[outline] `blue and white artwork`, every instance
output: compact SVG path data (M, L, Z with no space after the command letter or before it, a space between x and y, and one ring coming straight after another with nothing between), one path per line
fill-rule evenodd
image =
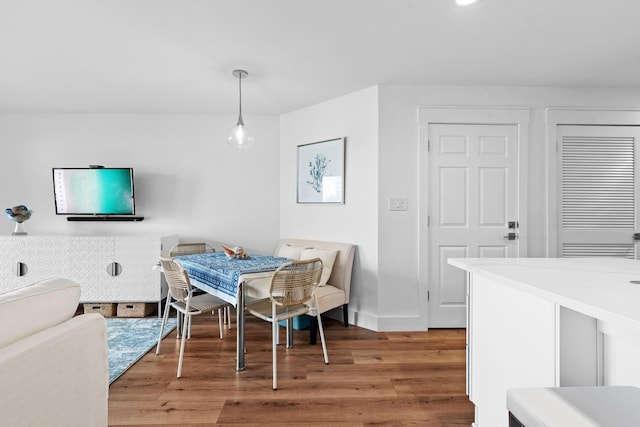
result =
M297 203L344 203L344 164L345 142L344 137L298 146Z
M322 192L323 179L325 174L325 171L328 165L332 161L322 154L316 154L313 162L309 162L309 174L312 178L306 182L313 187L315 191L319 193Z

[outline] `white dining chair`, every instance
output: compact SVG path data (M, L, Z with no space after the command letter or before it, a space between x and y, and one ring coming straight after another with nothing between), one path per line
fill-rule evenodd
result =
M322 273L322 261L318 258L308 260L294 261L284 264L274 272L271 281L269 298L261 299L246 306L247 312L261 319L272 323L272 353L273 375L273 389L277 390L277 357L278 325L280 321L289 319L307 313L316 317L322 344L325 364L329 363L321 317L317 307L317 301L315 293ZM287 321L287 335L291 333L289 323Z
M216 252L214 247L205 242L181 242L170 249L169 254L170 257L174 257L186 255L201 254ZM231 306L227 306L224 311L223 322L227 325L228 329L231 329ZM195 295L203 292L195 289Z
M167 322L170 308L174 308L176 312L183 315L183 323L177 327L182 327L180 353L177 374L177 378L181 377L183 358L186 338L191 338L190 328L192 315L194 316L209 312L213 313L217 310L219 321L220 340L224 338L223 315L223 310L231 305L221 299L207 293L200 295L193 295L193 289L188 274L177 261L172 258L166 257L160 257L160 261L169 287L169 291L157 345L156 354L159 354L163 335L163 330Z

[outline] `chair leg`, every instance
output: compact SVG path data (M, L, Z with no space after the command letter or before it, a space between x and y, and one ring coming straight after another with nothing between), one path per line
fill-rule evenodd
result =
M318 327L320 335L323 351L325 364L329 364L329 363L326 346L322 322L320 313L317 313L317 319Z
M224 339L224 316L225 309L224 307L222 308L218 308L219 332L220 334L220 339Z
M170 296L167 296L163 318L158 339L156 354L160 354L160 348L162 339L163 331L168 319L168 315L170 310Z
M181 337L182 331L183 317L182 313L178 312L176 314L177 329L176 339L180 339Z
M315 345L317 341L318 327L317 321L315 316L311 316L310 327L310 344ZM347 327L349 326L348 319L348 304L343 304L342 308L343 312L343 318L344 326Z
M290 318L286 320L286 329L285 327L286 333L286 348L293 348L293 318Z
M278 322L276 321L275 316L272 319L272 349L273 379L273 390L277 390L277 349L278 327Z
M190 324L190 316L186 314L184 316L183 325L183 329L182 334L180 351L178 367L177 376L179 379L181 376L182 367L184 351L188 325Z

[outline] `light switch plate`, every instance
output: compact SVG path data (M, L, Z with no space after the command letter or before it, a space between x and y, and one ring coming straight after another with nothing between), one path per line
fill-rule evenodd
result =
M408 199L406 198L390 198L389 201L389 210L392 211L406 211L408 208Z

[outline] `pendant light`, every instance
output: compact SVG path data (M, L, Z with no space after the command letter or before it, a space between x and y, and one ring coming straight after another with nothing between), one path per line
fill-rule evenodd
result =
M239 86L239 117L236 126L231 131L227 139L228 143L231 147L240 149L249 148L253 143L253 136L249 132L243 121L242 114L242 101L241 80L249 75L246 70L237 69L233 71L233 76L238 78Z

